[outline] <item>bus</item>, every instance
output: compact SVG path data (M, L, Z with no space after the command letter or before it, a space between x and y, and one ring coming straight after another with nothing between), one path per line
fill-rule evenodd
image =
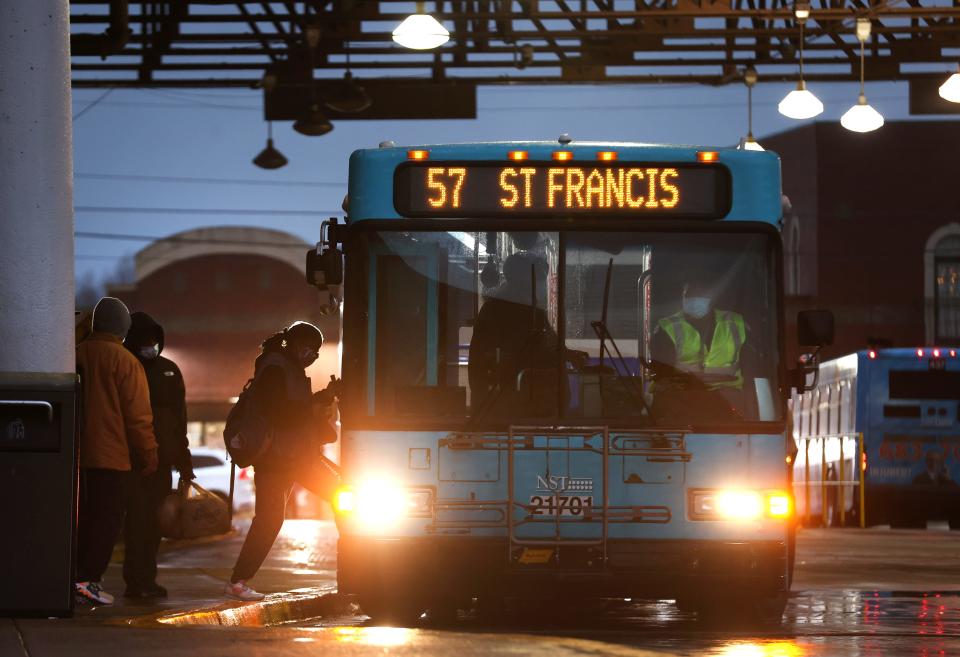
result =
M805 524L832 526L846 524L876 525L888 524L895 528L924 528L929 520L947 521L951 529L960 529L960 360L956 347L866 349L821 363L818 383L809 391L795 394L792 403L794 433L798 449L794 472L798 516Z
M329 221L317 250L308 253L307 277L313 284L343 283L341 488L336 497L339 591L358 596L363 611L378 620L413 623L425 610L497 609L505 605L578 603L585 598L669 599L704 616L741 613L758 621L780 621L790 580L793 521L786 406L795 372L784 363L780 168L775 153L623 143L579 143L562 138L556 142L451 144L357 150L350 158L346 224ZM688 303L717 348L696 368L661 354L696 349L681 307ZM816 321L808 345L822 342ZM724 371L723 349L734 355Z

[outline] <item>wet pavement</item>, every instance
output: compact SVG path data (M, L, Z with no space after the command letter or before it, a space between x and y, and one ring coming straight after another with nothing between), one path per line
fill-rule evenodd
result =
M757 657L913 655L923 656L960 655L960 532L930 531L850 530L805 530L799 534L796 578L782 627L757 632L705 625L692 614L678 611L672 601L605 601L601 604L569 605L563 609L523 609L492 622L467 612L444 622L424 618L416 628L378 628L354 606L346 603L323 606L322 617L288 618L290 622L263 627L175 626L155 622L177 610L206 608L223 603L221 591L243 538L238 536L163 552L160 581L171 589L171 599L158 603L119 604L111 608L82 609L73 620L0 619L0 657L56 657L67 655L257 656L262 655L494 655L694 655ZM288 521L274 551L252 584L280 604L297 597L283 594L297 588L302 601L332 600L335 587L335 530L331 522ZM113 564L105 583L110 591L122 593L118 566ZM247 605L232 605L227 612L252 611ZM314 606L288 607L304 615Z

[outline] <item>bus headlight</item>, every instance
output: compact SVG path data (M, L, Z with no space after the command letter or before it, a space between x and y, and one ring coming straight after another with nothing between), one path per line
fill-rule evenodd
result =
M373 528L390 527L405 517L430 517L432 510L433 491L428 488L410 488L384 480L372 479L355 486L342 487L335 495L334 504L337 513L354 518L363 525Z
M757 520L763 517L774 519L788 519L792 513L792 500L788 493L781 491L763 491L743 489L697 489L689 491L690 509L690 519L695 520L737 520L742 521Z
M745 490L723 490L718 493L716 500L716 507L718 515L726 519L743 520L751 520L759 518L763 511L762 498L758 492Z

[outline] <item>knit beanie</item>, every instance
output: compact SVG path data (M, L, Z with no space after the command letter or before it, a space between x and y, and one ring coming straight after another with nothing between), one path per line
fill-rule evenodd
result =
M129 310L121 300L111 297L102 297L96 306L93 315L93 331L98 332L105 332L119 337L121 340L125 338L130 327L131 321Z

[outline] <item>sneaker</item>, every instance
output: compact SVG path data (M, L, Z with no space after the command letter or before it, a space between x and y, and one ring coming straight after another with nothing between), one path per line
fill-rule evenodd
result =
M247 585L246 581L242 580L237 582L227 582L225 589L225 595L229 598L245 601L261 600L265 598L265 595L256 591Z
M92 602L105 605L114 604L114 596L104 591L99 582L77 582L75 585L75 590L78 595Z

